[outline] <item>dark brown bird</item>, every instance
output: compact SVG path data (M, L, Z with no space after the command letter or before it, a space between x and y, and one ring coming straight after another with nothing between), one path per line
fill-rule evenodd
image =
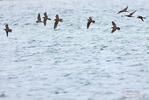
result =
M51 20L52 19L48 18L46 11L44 14L43 20L44 26L46 26L47 20Z
M114 21L112 21L112 25L113 25L111 33L115 32L116 30L120 30L120 27L117 27Z
M37 19L36 23L38 23L42 22L41 19L40 13L38 13Z
M54 25L54 29L56 29L59 22L63 22L63 19L60 19L58 14L57 16L56 14L56 17Z
M136 12L136 10L134 11L128 15L124 15L126 16L129 17L133 17L135 16L131 16Z
M127 11L128 7L127 5L127 7L118 12L117 14L119 14L123 12L129 12Z
M142 20L144 22L145 17L141 16L138 16L137 18Z
M93 17L89 17L87 25L87 29L88 29L91 23L95 23L95 21L91 18Z
M7 29L3 29L6 31L6 35L8 38L8 32L12 32L12 29L9 29L8 24L6 24L5 27Z

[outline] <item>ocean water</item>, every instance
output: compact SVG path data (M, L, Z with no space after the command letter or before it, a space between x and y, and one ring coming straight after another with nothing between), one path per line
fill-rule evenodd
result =
M149 100L149 26L149 0L2 0L0 3L0 100ZM42 23L38 24L35 22L38 12L42 17L45 10L52 20L48 22L46 28ZM117 14L118 11L129 5L129 12L137 10L134 18L128 18L122 16L128 13ZM56 30L53 29L54 20L56 14L59 14L60 18L63 18L63 22L59 24ZM122 29L112 34L111 31L111 22L114 21ZM95 24L91 24L90 29L86 29L87 20L90 15L96 22ZM10 33L7 39L4 29L7 22L10 28L14 31ZM145 23L136 18L139 15L146 16Z

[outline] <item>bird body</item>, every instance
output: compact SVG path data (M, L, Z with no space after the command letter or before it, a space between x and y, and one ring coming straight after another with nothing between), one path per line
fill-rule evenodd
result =
M44 26L46 26L47 20L51 20L52 19L48 18L46 11L44 14L43 20Z
M55 21L54 25L54 29L56 29L59 22L63 22L63 19L60 19L58 14L57 16L56 14L56 19L53 21Z
M5 27L7 29L3 29L6 31L6 35L8 38L8 32L12 32L12 29L9 29L8 24L6 24Z
M88 29L91 23L95 23L95 21L91 18L93 17L89 17L87 25L87 29Z
M128 17L134 17L132 16L136 11L136 10L131 13L127 15L124 16Z
M145 17L139 16L137 18L142 20L144 22Z
M117 27L114 21L112 21L112 25L113 25L111 33L115 32L116 30L120 30L120 27Z
M37 19L36 23L43 22L41 20L40 13L38 13Z

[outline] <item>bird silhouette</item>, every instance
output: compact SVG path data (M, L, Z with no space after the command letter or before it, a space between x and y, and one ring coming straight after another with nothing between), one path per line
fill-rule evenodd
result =
M128 17L133 17L135 16L131 16L136 12L136 10L131 13L127 15L124 16Z
M54 29L56 29L59 22L63 22L63 19L60 19L58 14L57 13L54 25Z
M127 7L118 12L117 14L119 14L123 12L129 12L127 11L128 7L127 5Z
M5 26L6 29L3 29L6 31L6 35L8 38L8 32L12 32L12 29L9 29L9 27L7 23Z
M47 20L51 20L52 19L48 18L46 11L44 14L43 20L44 26L46 26Z
M37 19L36 23L42 22L41 19L40 13L38 13Z
M145 17L141 16L138 16L137 18L142 20L144 22Z
M91 23L95 23L95 21L91 18L93 17L89 17L87 25L87 29L88 29Z
M114 21L112 21L112 25L113 25L111 33L115 32L116 30L120 30L120 27L117 27L117 26Z

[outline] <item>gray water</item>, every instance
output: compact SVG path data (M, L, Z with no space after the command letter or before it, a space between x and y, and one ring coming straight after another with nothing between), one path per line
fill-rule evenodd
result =
M0 100L149 100L149 22L149 1L147 0L104 0L4 0L0 2ZM46 27L41 24L36 24L35 22L38 11L41 15L46 11L52 20L48 22ZM129 12L137 10L134 18L128 18L122 16L128 13L119 14L115 13L128 5L129 7ZM54 18L57 13L63 19L63 23L59 23L58 28L53 31ZM117 25L121 27L121 30L111 34L111 21L115 21ZM86 29L87 17L92 16L96 23L91 25L89 30ZM8 39L3 29L6 23L8 23L9 27L13 29L13 33L9 33ZM139 15L146 16L145 23L135 17Z

